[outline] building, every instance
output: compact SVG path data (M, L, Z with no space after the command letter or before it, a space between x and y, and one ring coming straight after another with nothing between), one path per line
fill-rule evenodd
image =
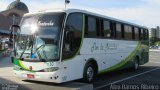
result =
M150 32L151 34L150 33L150 38L156 38L156 28L151 28Z
M149 30L149 38L153 37L152 36L152 32L151 34L152 30L150 28Z
M21 19L24 14L29 12L27 5L20 1L21 0L17 0L15 1L8 5L8 6L5 11L0 12L0 38L6 37L8 36L10 32L9 30L11 25L14 24L18 25L19 24Z
M150 31L150 45L155 45L155 43L160 41L160 27L158 26L155 28L151 28ZM159 43L159 45L160 45L160 44Z
M155 38L160 39L160 27L158 26L155 28L151 28L151 32L150 30L151 34L151 38Z
M160 38L160 27L158 26L157 25L156 32L156 36L159 40Z

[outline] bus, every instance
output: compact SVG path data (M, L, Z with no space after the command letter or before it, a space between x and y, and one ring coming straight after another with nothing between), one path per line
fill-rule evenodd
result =
M139 66L144 64L149 61L149 51L148 28L143 26L142 26L131 23L113 18L103 15L90 12L85 10L73 9L66 9L64 10L56 10L25 14L20 23L16 32L16 39L14 43L14 56L11 60L14 66L13 68L14 74L18 77L29 80L43 81L48 82L61 83L75 80L79 79L83 79L84 81L89 83L93 81L97 74L101 74L126 68L131 68L137 70Z

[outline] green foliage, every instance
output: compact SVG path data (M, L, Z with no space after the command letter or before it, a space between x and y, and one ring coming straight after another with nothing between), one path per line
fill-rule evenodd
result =
M158 42L154 42L154 45L159 45L160 47L160 41L156 41Z
M0 50L0 54L6 51L6 49L2 49L4 50Z
M150 38L150 43L149 41L150 45L158 45L156 44L160 45L160 39L156 38Z

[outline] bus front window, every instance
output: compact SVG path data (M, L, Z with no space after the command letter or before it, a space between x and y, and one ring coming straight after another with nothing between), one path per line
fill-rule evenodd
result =
M24 58L36 58L41 60L48 61L58 60L59 59L59 55L60 47L59 49L60 43L61 29L64 16L64 13L48 13L46 14L30 16L24 18L21 23L21 31L17 39L17 43L16 48L17 46L17 52L19 56L17 57Z

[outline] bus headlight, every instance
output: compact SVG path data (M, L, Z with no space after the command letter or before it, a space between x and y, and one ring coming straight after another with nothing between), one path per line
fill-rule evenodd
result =
M44 69L44 72L51 72L59 70L59 67L50 67L52 68L48 68Z

